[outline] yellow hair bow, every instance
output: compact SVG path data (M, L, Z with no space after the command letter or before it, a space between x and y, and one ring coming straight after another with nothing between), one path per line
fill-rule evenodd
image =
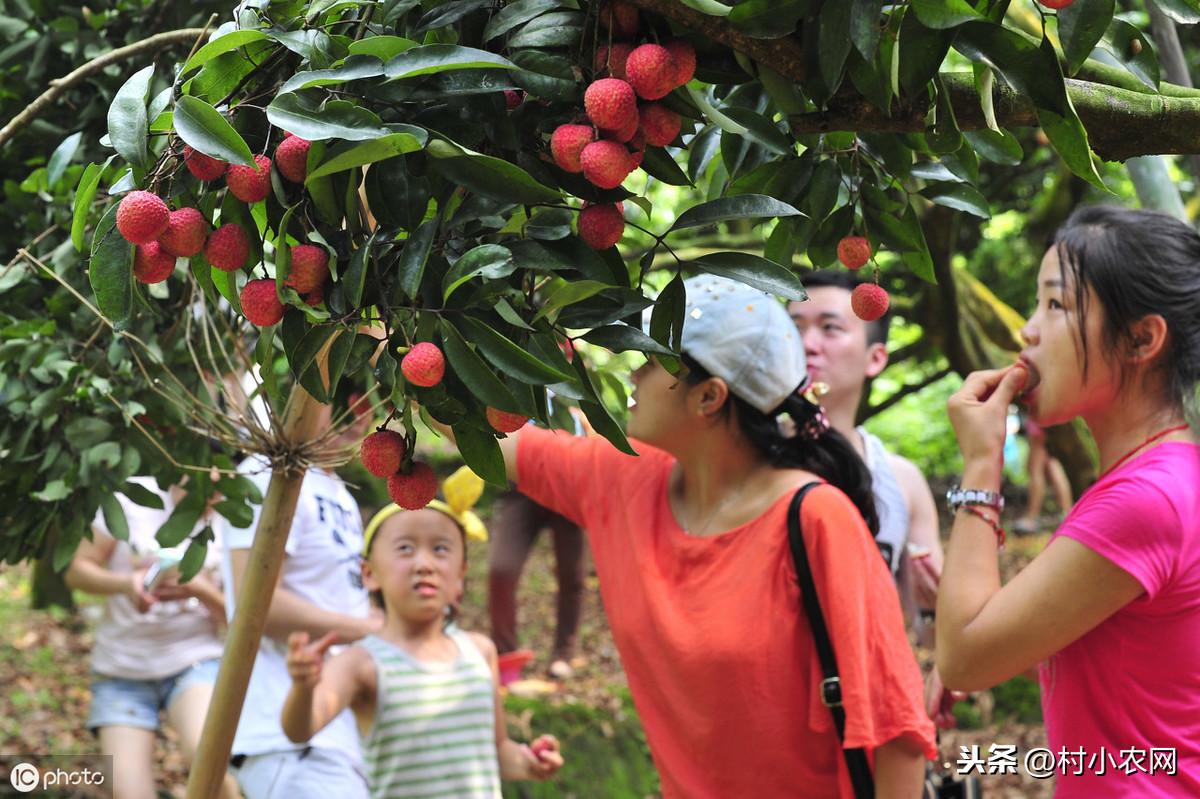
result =
M433 499L427 507L442 513L452 519L463 530L467 537L480 541L488 541L488 533L485 525L472 509L483 493L484 481L467 467L463 465L443 482L443 491L446 501ZM366 557L375 534L386 519L403 509L392 502L375 514L368 524L364 532L363 556Z

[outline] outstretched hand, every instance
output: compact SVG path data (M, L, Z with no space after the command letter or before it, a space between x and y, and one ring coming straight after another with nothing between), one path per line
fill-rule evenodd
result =
M563 766L564 762L559 746L558 740L553 735L541 735L528 745L522 745L522 754L526 755L531 778L535 780L545 780L551 777Z
M1008 408L1025 386L1029 377L1028 368L1021 362L1003 369L979 371L969 374L960 389L949 398L947 405L947 411L956 434L965 463L981 461L1002 463Z
M335 631L331 631L315 642L311 643L308 632L298 631L290 634L288 640L287 668L294 684L304 687L312 688L319 684L324 657L328 649L339 641L339 634Z

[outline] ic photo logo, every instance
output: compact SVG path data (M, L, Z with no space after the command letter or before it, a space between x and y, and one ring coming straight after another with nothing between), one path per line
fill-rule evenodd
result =
M10 770L9 779L12 787L22 793L31 792L40 786L41 778L39 770L33 765L26 763L19 763Z

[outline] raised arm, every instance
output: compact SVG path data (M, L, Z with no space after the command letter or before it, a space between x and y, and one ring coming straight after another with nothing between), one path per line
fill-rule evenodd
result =
M358 714L370 707L372 716L376 691L375 674L369 653L360 647L350 647L324 663L326 650L338 641L336 633L330 633L311 644L307 633L297 632L289 636L287 664L292 683L281 712L281 727L291 741L304 743L326 726L347 707L354 707Z

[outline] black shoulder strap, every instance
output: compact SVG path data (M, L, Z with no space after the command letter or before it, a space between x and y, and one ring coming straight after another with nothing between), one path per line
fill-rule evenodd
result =
M796 493L791 503L788 514L789 540L806 615L810 623L823 676L821 684L821 700L831 711L839 741L844 741L845 718L837 662L814 583L801 528L800 509L804 495L822 483L814 481L803 486ZM842 749L853 786L856 799L872 799L874 795L873 779L866 753L862 748L848 749Z

